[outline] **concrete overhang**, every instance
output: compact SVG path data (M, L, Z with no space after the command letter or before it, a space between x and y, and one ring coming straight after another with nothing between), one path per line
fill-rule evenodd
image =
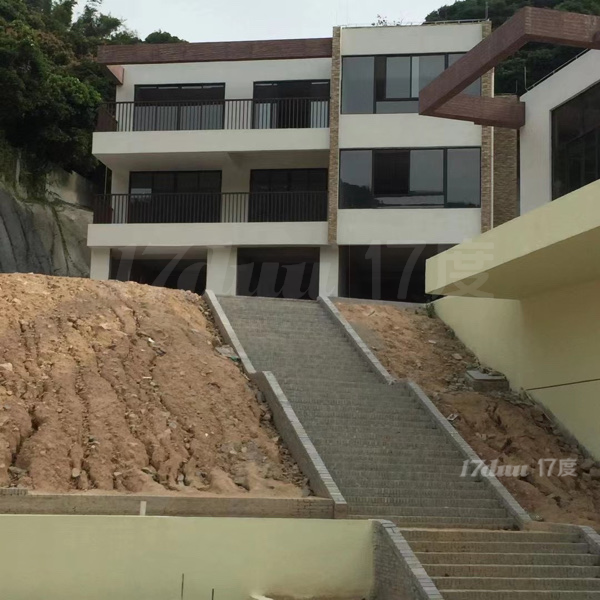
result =
M438 255L427 261L426 291L431 294L458 296L521 299L554 289L600 279L600 180L591 184Z
M218 163L219 159L233 154L250 154L292 152L320 152L328 157L329 143L329 128L312 129L259 129L237 130L173 131L143 132L116 132L94 133L93 140L92 154L108 167L114 170L143 170L176 168L180 169L191 168L203 161L212 161Z

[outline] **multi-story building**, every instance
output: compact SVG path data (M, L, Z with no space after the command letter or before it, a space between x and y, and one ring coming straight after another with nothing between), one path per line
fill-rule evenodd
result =
M526 7L494 32L482 47L472 50L462 64L445 73L420 97L426 110L459 113L460 105L451 99L460 97L460 88L483 70L495 66L522 45L533 41L582 47L590 50L550 75L516 101L475 102L470 111L480 120L502 123L520 135L520 194L521 216L429 260L427 267L427 288L431 293L448 296L435 303L436 311L483 363L506 374L514 390L524 390L596 458L600 459L598 424L600 417L600 233L600 53L597 49L600 16Z
M314 298L318 295L420 300L424 295L425 259L492 226L494 138L491 127L418 115L418 92L489 33L487 21L409 26L335 28L333 38L315 39L100 47L98 59L117 82L115 102L102 107L92 153L111 170L105 195L99 197L87 242L92 251L91 276L97 279L116 278L221 293ZM492 77L489 73L469 87L469 93L491 95Z

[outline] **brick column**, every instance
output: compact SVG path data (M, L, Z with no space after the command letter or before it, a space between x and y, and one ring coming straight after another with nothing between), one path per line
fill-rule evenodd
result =
M333 31L332 52L331 88L330 111L330 145L328 195L328 243L337 244L337 223L339 184L339 124L341 89L341 27L335 27Z
M493 221L491 226L496 227L519 216L518 167L518 131L511 129L500 128L496 127L494 131L493 149L494 157Z
M494 158L493 154L494 148L493 149L494 128L489 126L482 126L481 167L481 228L482 232L488 231L493 225L493 184L494 168L493 164ZM482 97L494 97L494 71L492 70L482 76L481 80L482 84ZM488 37L492 30L490 21L482 23L482 38Z

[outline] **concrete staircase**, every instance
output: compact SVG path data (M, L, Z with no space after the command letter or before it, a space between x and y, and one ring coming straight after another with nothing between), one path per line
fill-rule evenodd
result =
M579 600L600 598L600 556L590 553L589 547L577 533L520 532L501 531L403 530L403 535L446 600Z
M514 522L483 482L461 477L463 458L437 427L429 414L403 385L389 386L382 382L321 305L313 302L247 297L221 297L220 302L256 370L273 372L308 434L348 503L351 518L377 518L390 520L400 526L421 527L456 527L498 529L514 527Z
M389 386L379 380L320 303L253 298L224 297L219 300L256 370L272 371L349 505L350 518L376 518L396 522L401 532L445 600L567 600L600 599L600 556L591 552L581 532L561 533L506 531L516 525L484 482L461 477L463 458L433 422L432 418L404 384Z

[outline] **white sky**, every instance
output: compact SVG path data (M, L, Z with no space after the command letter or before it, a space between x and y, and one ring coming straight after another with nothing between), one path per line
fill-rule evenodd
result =
M128 28L138 32L141 38L158 28L192 42L315 37L330 37L333 25L356 24L369 24L375 21L379 13L391 20L407 22L420 22L430 12L445 4L453 4L454 0L303 0L294 2L287 0L103 0L102 11L126 19Z

